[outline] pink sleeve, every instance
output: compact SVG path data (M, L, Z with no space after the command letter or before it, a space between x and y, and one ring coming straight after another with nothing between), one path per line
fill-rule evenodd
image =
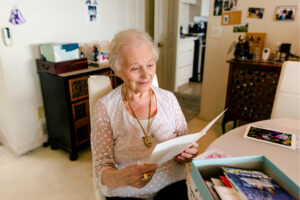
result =
M108 168L114 168L114 163L113 153L114 145L114 141L110 125L109 118L108 118L105 106L99 100L95 105L93 109L91 128L91 146L93 162L93 166L99 184L101 188L106 186L102 185L101 177L104 170Z

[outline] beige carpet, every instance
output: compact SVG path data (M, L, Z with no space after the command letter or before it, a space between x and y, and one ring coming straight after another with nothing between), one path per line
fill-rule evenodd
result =
M69 161L68 154L60 150L53 151L49 148L39 148L23 156L19 157L12 155L7 149L0 145L0 199L3 200L82 200L94 200L94 195L92 179L92 172L91 155L90 148L80 152L78 160L74 162ZM199 142L199 152L203 152L208 145L219 135L221 134L221 126L217 124L212 127L208 132ZM201 120L196 117L189 122L188 125L191 133L200 131L208 122Z

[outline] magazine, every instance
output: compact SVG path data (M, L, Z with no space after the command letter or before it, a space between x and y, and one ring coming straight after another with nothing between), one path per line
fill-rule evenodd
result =
M283 147L288 148L295 150L297 145L296 144L296 135L295 135L291 133L287 133L280 131L267 128L264 128L252 125L248 125L244 134L245 138L254 140L267 143L272 144Z
M264 199L273 200L296 200L282 188L273 180L262 172L258 171L249 170L233 168L226 167L222 167L225 176L227 177L231 184L239 193L243 199L256 200L266 200Z

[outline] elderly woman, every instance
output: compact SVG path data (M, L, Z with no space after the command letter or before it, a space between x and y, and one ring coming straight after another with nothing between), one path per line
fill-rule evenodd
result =
M197 147L190 147L173 159L159 166L152 164L143 163L149 158L156 144L188 133L186 121L176 98L171 92L170 92L151 85L156 72L156 62L158 59L158 50L151 38L147 33L135 30L126 30L116 35L112 41L110 55L110 61L111 67L114 71L124 82L123 84L112 91L104 97L98 100L93 110L93 116L91 138L91 142L94 168L101 190L108 199L178 199L182 200L187 199L187 192L185 182L185 167L184 163L188 162L197 154Z

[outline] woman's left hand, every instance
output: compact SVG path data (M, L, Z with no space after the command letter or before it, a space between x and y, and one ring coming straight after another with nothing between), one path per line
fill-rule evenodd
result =
M175 159L177 161L181 163L186 163L191 162L192 158L193 158L197 155L198 151L198 144L195 144L190 147L186 149L181 153L176 156Z

